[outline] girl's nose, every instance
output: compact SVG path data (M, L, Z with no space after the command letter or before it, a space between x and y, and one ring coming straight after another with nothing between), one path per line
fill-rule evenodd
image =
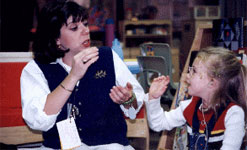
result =
M191 74L189 73L187 73L186 76L186 80L189 80L191 78Z

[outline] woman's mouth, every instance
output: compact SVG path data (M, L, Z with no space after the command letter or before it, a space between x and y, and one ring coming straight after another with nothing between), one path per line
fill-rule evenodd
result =
M87 40L86 40L81 44L85 47L90 47L90 43L91 44L89 39Z

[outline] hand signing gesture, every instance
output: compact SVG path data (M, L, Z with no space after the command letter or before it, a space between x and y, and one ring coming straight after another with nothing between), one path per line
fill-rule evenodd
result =
M132 86L130 83L127 83L125 87L117 86L113 86L113 87L110 92L110 94L109 94L111 98L113 101L114 102L118 104L121 104L129 100L132 96L133 87Z
M98 55L98 48L94 47L90 47L90 48L85 49L74 56L72 64L72 68L70 73L76 80L80 80L83 77L87 70L89 66L93 63L98 60L99 56Z
M165 91L166 90L170 80L169 77L170 76L162 76L155 78L152 83L149 90L149 100L156 99L160 97Z

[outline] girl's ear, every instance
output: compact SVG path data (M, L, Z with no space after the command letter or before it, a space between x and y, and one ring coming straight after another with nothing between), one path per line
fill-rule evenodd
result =
M212 78L211 78L208 84L208 85L210 88L214 88L218 86L218 81L216 79Z

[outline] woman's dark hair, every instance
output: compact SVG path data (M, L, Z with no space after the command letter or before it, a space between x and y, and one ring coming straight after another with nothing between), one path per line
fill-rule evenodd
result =
M73 18L73 22L77 22L87 20L88 18L88 10L74 2L63 0L56 0L50 2L45 5L43 9L42 9L38 19L38 24L36 33L33 45L33 49L35 60L36 60L42 63L49 63L54 61L58 58L63 57L69 50L63 50L59 49L56 43L56 41L60 36L60 30L63 25L67 25L67 20L71 15Z

